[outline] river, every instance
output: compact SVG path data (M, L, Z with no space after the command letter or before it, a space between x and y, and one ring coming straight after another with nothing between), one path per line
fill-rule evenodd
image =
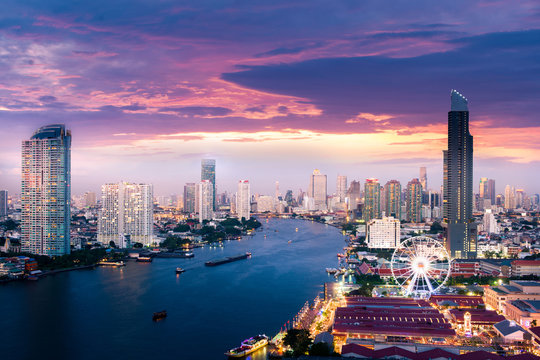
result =
M223 247L207 247L194 249L195 257L191 259L156 259L151 263L129 262L125 268L100 267L93 270L80 270L52 275L35 282L12 282L0 286L1 323L0 352L5 359L129 359L205 359L225 359L224 352L240 343L244 339L262 332L272 337L287 320L292 318L307 300L311 301L323 288L323 283L332 280L325 272L325 267L337 267L336 253L345 245L344 238L337 228L308 221L292 219L270 219L267 224L262 218L263 228L253 236L225 243ZM203 266L205 261L246 252L252 252L252 258L214 267ZM152 322L152 312L164 310L168 311L168 317L162 321ZM186 272L180 275L174 274L177 266L185 268ZM254 360L263 359L264 350L253 355Z

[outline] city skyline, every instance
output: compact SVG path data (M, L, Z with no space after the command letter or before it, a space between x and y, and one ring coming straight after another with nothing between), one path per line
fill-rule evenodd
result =
M537 193L540 189L533 176L518 178L519 173L537 174L539 153L538 98L540 86L531 80L538 76L535 58L540 42L538 18L534 2L505 3L484 1L443 4L423 3L421 12L408 2L383 11L374 3L311 6L309 2L234 5L201 3L179 8L165 2L153 8L137 2L130 5L130 12L118 11L122 6L108 3L90 7L51 2L33 6L7 1L5 15L0 16L0 45L5 51L0 61L5 75L0 92L0 122L5 130L0 143L0 175L11 194L19 192L18 144L35 129L47 124L64 123L73 131L73 192L98 191L102 183L128 181L154 184L157 194L180 193L184 183L198 180L198 164L202 158L213 158L218 162L217 191L234 191L238 179L251 179L252 192L270 193L276 179L284 189L306 188L303 175L317 168L332 178L341 173L351 180L378 177L383 183L396 177L402 184L418 176L418 167L426 166L430 186L442 183L440 151L444 148L446 127L444 112L448 90L457 88L473 100L470 105L476 116L470 130L476 139L475 185L483 176ZM279 21L279 32L266 31ZM242 23L243 27L230 27L229 23ZM333 192L335 184L330 181L329 192ZM280 169L277 177L270 169Z

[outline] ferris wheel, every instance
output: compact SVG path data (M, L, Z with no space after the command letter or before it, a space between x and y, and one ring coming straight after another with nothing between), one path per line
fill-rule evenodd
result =
M396 248L392 256L391 263L391 268L393 277L396 282L402 289L406 296L411 296L417 298L426 298L440 290L450 275L450 259L446 250L440 242L432 238L425 236L416 236L405 240Z

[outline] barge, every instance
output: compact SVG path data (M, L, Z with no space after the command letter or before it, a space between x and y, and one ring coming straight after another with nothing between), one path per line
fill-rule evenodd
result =
M228 257L221 259L204 262L206 266L215 266L224 264L244 259L251 257L251 253L249 252L244 253L246 254L241 254L236 256Z

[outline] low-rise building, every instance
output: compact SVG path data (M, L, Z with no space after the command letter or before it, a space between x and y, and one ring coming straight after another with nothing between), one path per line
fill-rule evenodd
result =
M369 248L374 248L395 249L400 243L400 221L392 217L385 217L381 219L373 219L368 222L367 229L367 243Z
M540 260L516 260L512 262L512 276L520 277L521 276L531 275L540 276Z
M522 326L528 328L532 326L540 325L540 300L514 300L512 301L507 301L506 306L505 313L507 318L514 321Z
M504 313L506 309L506 302L516 300L540 300L540 282L536 281L519 281L515 280L506 285L493 286L485 289L484 294L484 301L487 307L487 308L495 310L499 312Z
M503 339L504 343L510 343L521 342L525 340L530 339L531 337L526 330L519 326L515 321L509 320L504 320L492 326L496 333Z

